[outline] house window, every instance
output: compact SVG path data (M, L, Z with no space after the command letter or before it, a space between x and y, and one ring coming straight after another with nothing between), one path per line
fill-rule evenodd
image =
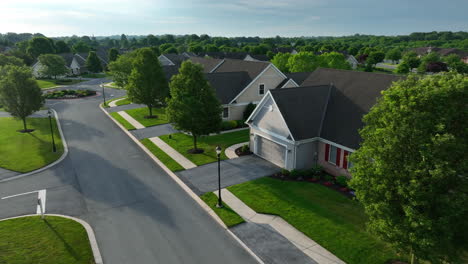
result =
M336 147L332 145L330 145L329 157L328 161L333 164L337 164L337 147Z
M264 84L260 84L259 87L259 95L264 95L265 93L265 85Z
M229 108L228 107L224 107L223 110L223 118L228 118L229 116Z

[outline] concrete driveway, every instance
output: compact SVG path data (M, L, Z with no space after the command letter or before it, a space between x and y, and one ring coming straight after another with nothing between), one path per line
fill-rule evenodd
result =
M221 187L223 188L266 176L270 175L280 170L280 168L269 162L254 155L253 155L239 157L239 158L221 161ZM175 173L194 190L198 195L208 192L213 191L218 189L217 163L216 162Z

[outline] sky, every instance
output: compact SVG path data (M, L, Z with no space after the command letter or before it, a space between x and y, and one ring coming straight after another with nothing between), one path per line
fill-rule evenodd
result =
M468 31L468 0L448 0L444 1L426 0L247 0L80 0L76 1L64 0L0 0L0 33L12 32L21 33L41 33L50 37L75 35L104 36L125 34L129 35L194 34L207 34L213 36L251 36L270 37L278 35L291 37L298 36L337 36L358 34L389 35L401 35L416 32L443 31Z

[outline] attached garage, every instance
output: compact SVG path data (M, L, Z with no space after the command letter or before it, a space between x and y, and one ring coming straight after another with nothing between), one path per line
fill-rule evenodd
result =
M256 145L254 149L255 150L255 154L281 167L285 167L286 151L286 147L277 143L260 136L257 136L256 141Z

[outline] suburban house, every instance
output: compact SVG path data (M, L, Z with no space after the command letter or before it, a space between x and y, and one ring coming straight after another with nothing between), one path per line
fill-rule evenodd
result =
M428 54L428 53L435 52L439 54L441 56L447 56L453 54L454 54L458 55L463 62L468 64L468 52L466 52L462 50L454 48L446 48L426 47L421 47L412 49L419 57L421 57Z
M352 165L348 160L348 156L358 148L361 140L358 130L363 127L362 118L376 102L382 91L390 87L393 82L404 77L387 74L360 72L354 71L320 68L311 73L299 73L289 79L303 80L298 87L293 86L269 90L246 121L250 128L250 147L253 153L281 167L289 170L294 169L304 169L319 165L323 167L327 172L336 176L343 175L350 176L348 170Z
M346 60L350 65L352 69L356 69L359 63L357 59L352 55L346 55Z
M70 70L70 74L68 75L73 75L72 68L71 70L73 60L75 55L72 53L63 53L59 54L56 54L62 57L65 61L65 66ZM40 61L36 59L32 66L32 72L33 74L36 78L45 77L47 76L42 76L41 71L42 70L44 66L40 63ZM64 77L62 76L57 76L60 77Z
M158 59L162 66L180 66L182 63L184 61L191 57L188 53L180 54L174 54L170 53L172 54L161 54L158 58Z

